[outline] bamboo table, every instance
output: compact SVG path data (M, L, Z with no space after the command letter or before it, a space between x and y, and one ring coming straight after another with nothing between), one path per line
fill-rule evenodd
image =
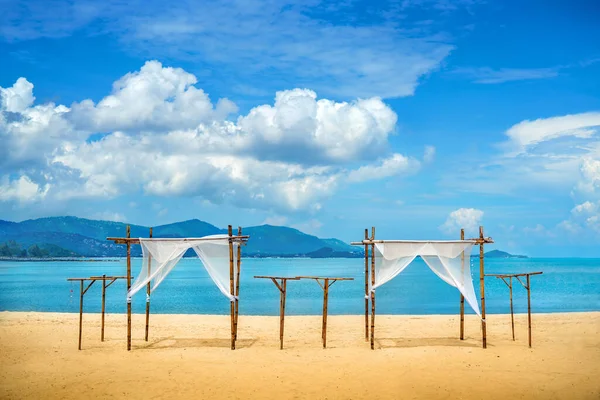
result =
M328 295L329 287L337 281L348 281L353 280L353 278L335 277L328 277L306 276L300 276L296 278L303 279L314 279L319 285L323 290L324 294L323 301L322 330L322 340L323 348L326 349L326 335L327 323L328 301ZM320 283L322 279L323 283Z
M254 278L261 279L271 279L280 291L280 349L283 349L284 323L287 283L288 280L299 280L299 277L288 277L266 276L254 276Z
M104 275L100 276L94 276L87 278L68 278L67 281L80 281L80 299L79 322L79 332L78 349L81 350L82 336L82 326L83 304L83 299L85 294L96 281L101 280L103 284L102 289L101 314L101 341L104 341L105 310L105 299L106 289L118 279L127 279L127 276L109 276ZM84 282L89 280L91 281L84 290ZM110 281L108 284L105 282Z
M531 317L530 280L530 275L539 275L544 272L529 272L531 273L507 274L486 274L486 276L492 276L501 279L506 284L509 289L510 307L511 319L512 337L513 341L515 340L514 329L514 314L513 310L512 287L512 278L516 278L527 291L528 309L528 337L529 347L532 347ZM526 276L526 283L523 283L519 277ZM506 282L507 277L510 281Z

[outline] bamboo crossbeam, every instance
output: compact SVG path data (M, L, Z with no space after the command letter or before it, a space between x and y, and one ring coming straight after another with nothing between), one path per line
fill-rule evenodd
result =
M295 278L302 279L320 279L337 280L335 281L341 280L339 281L346 280L354 280L354 278L342 277L338 277L318 276L298 276Z
M515 274L485 274L485 276L495 277L499 278L520 277L528 275L539 275L544 273L540 271L536 271L538 272L521 273Z
M457 240L375 240L367 239L360 241L356 241L349 243L352 245L365 245L389 243L451 243L462 243L483 244L495 243L491 237L486 238L471 239Z
M299 278L294 276L295 277L291 277L273 276L254 276L254 278L261 279L278 279L295 280L299 280Z
M90 280L106 280L121 279L125 279L128 277L124 276L90 276L92 277L80 278L67 278L67 281L71 281Z
M229 239L229 237L214 238L211 237L207 238L152 238L152 241L182 241L186 242L193 241L201 241L222 240L226 238ZM131 238L111 237L107 237L106 240L108 241L112 241L117 244L140 244L139 238ZM245 242L249 239L250 235L244 235L242 236L232 236L231 239L235 242Z

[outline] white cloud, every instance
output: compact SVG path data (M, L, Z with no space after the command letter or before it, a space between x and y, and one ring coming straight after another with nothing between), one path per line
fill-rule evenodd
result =
M390 157L382 160L377 164L363 166L355 170L349 172L348 177L348 182L360 182L377 179L380 179L396 175L402 172L406 173L416 171L420 166L419 162L399 154L394 154Z
M126 218L124 214L116 212L108 211L103 211L105 212L100 212L96 213L93 215L93 219L103 220L117 222L126 222Z
M0 181L0 201L10 201L15 200L20 203L29 203L39 201L45 197L49 188L47 185L43 187L31 181L30 177L22 176L20 178L11 181L6 177Z
M527 148L543 142L562 137L590 138L597 133L600 126L600 112L590 112L587 113L568 115L543 119L538 119L533 121L527 120L521 122L511 127L506 133L510 141L508 145L515 148L517 154L524 152Z
M0 135L6 145L1 166L4 173L21 176L28 170L28 181L42 189L46 200L61 201L76 198L112 198L140 191L155 196L196 196L216 204L228 203L243 207L291 211L316 210L321 208L321 200L334 194L341 185L413 172L419 168L419 161L397 153L391 154L388 137L395 132L397 115L378 98L341 102L318 98L315 92L303 88L277 92L274 104L257 106L233 122L223 118L236 107L226 100L214 106L206 94L195 86L196 77L180 69L165 67L154 61L145 64L140 71L128 74L115 83L113 92L94 105L89 99L76 103L70 108L52 103L12 107L20 110L16 118L6 118L7 107L3 101L0 116ZM33 98L32 86L19 82L20 98ZM93 141L86 140L98 130L109 132L101 138Z
M0 88L0 109L15 113L24 111L32 105L35 99L33 95L33 84L32 84L24 78L19 78L12 87L6 88Z
M484 214L482 210L471 208L460 208L450 213L443 225L440 226L440 230L449 235L453 235L455 236L460 233L460 229L465 229L465 235L476 235Z
M379 5L377 12L369 14L369 24L351 23L328 10L320 1L260 1L256 0L204 2L199 6L193 2L166 3L155 1L131 1L109 0L101 2L57 0L53 2L53 13L36 1L18 5L6 4L0 19L0 36L9 41L26 40L42 37L63 37L83 28L94 34L109 34L119 38L119 43L128 50L163 58L191 60L203 68L206 74L230 87L245 85L275 88L309 85L327 96L394 97L412 95L420 79L436 69L452 50L448 35L435 25L425 27L418 23L423 19L419 10L397 9L394 3ZM269 79L256 84L256 77L269 71ZM445 15L437 11L431 16L443 20ZM418 13L414 20L405 16L408 12ZM352 18L358 16L350 9Z
M117 130L127 131L191 129L204 122L223 119L229 114L237 111L237 107L229 100L221 99L214 107L206 92L194 86L197 82L196 77L180 68L164 67L157 61L148 61L140 70L126 75L114 83L112 94L104 98L96 105L90 99L72 105L72 118L76 124L91 131L108 132Z
M597 160L590 157L587 157L582 160L580 170L581 174L581 178L577 185L576 190L580 191L588 195L593 194L600 186L600 160Z
M426 163L432 163L435 157L436 148L433 146L427 145L429 146L425 146L423 161Z
M497 146L500 151L475 167L458 165L453 169L456 173L447 174L443 180L446 185L474 192L508 195L521 195L524 191L537 192L541 190L558 193L567 193L575 187L576 191L590 191L598 184L599 164L596 160L600 160L600 112L589 112L535 120L526 120L514 125L505 132L508 139Z
M472 82L483 84L496 84L514 81L542 79L558 77L560 68L548 68L526 69L510 68L494 69L487 67L481 67L477 68L457 68L451 72L465 76L474 81Z
M323 225L319 220L315 219L311 219L304 222L291 225L295 228L305 233L313 235L317 235L320 229Z
M265 219L262 223L263 224L277 226L284 226L286 225L288 221L287 217L283 216L270 216Z

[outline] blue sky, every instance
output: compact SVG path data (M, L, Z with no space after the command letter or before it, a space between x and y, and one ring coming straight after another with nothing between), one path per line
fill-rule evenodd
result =
M219 226L271 224L292 226L321 237L335 237L348 241L360 238L365 227L376 226L379 238L456 238L461 226L473 233L481 223L500 249L537 256L600 256L600 49L597 1L445 1L441 0L367 1L183 1L170 4L156 1L0 1L0 140L0 218L15 221L53 215L69 215L155 225L197 217Z

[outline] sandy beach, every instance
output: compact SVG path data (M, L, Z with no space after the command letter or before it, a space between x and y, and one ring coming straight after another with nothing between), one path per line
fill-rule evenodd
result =
M286 316L285 350L279 350L278 317L241 316L237 351L229 350L229 317L197 315L151 315L150 341L144 342L144 315L133 315L133 350L126 352L126 315L107 314L106 341L100 342L100 314L85 314L82 351L77 350L78 314L1 312L0 317L0 398L5 399L43 399L117 398L138 399L183 398L212 399L482 399L600 399L600 313L533 314L533 349L527 347L527 315L516 315L516 341L512 341L509 315L488 315L488 350L481 349L480 327L475 317L467 316L465 341L457 339L459 325L457 316L377 316L376 350L372 351L364 340L363 316L330 316L328 322L328 349L321 349L321 316Z

